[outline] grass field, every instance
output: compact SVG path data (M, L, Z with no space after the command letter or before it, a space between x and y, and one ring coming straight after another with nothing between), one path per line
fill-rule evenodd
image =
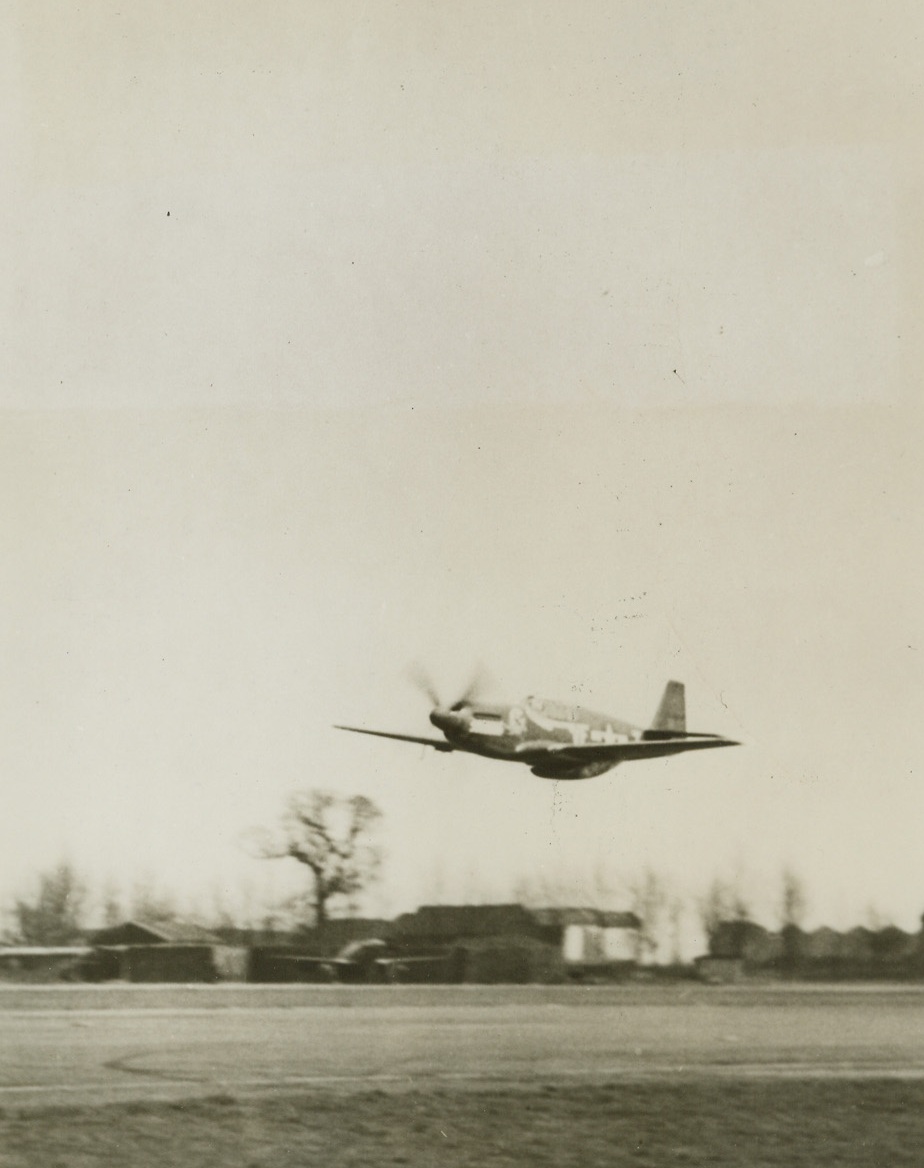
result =
M752 1168L921 1168L924 1164L924 997L918 988L801 990L674 988L581 990L498 987L376 993L304 992L298 987L193 990L189 987L77 987L63 992L9 991L0 996L0 1168L166 1168L288 1168L387 1165L451 1168L506 1166L688 1166Z
M399 1093L371 1092L348 1096L324 1093L242 1101L229 1096L172 1104L145 1102L74 1109L6 1110L0 1117L0 1163L5 1168L78 1168L111 1164L126 1168L233 1168L384 1165L454 1168L517 1166L673 1168L700 1164L712 1168L817 1168L818 1164L847 1168L918 1168L924 1161L924 1083L884 1081L698 1081L678 1083L638 1083Z

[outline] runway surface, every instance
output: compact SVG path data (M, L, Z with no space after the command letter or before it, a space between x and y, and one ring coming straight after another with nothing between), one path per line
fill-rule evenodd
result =
M370 991L304 987L232 987L207 990L148 987L0 991L0 1106L70 1104L219 1095L253 1095L311 1088L339 1091L425 1089L431 1085L465 1087L494 1081L510 1085L560 1081L608 1081L620 1078L744 1077L767 1076L924 1078L924 993L900 989L832 992L639 988L563 989L466 987L464 991L391 987Z

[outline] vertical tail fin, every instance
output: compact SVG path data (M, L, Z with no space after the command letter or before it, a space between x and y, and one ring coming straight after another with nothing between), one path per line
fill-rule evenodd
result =
M660 703L650 729L682 734L686 732L685 695L684 685L676 681L669 681L666 686Z

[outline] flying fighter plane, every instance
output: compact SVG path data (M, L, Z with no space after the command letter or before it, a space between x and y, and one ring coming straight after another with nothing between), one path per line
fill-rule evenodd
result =
M735 741L716 734L697 733L686 731L685 690L681 682L669 681L651 726L645 730L615 718L580 707L530 696L515 705L484 704L474 699L473 688L450 706L442 706L431 685L424 686L434 705L428 719L445 736L441 739L344 726L334 728L424 745L442 752L463 751L496 759L527 764L535 776L554 779L580 779L598 776L625 761L653 758L687 751L738 745Z

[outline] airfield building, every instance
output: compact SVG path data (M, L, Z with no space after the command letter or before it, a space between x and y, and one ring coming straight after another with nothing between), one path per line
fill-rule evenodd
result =
M640 922L634 914L585 908L528 908L519 904L493 905L425 906L395 919L387 935L396 980L414 978L414 962L443 961L443 979L453 981L548 981L592 971L601 973L630 968L634 961Z

